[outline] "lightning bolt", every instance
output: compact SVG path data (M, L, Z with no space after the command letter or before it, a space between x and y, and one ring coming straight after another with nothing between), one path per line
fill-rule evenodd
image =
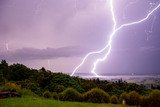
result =
M94 65L92 71L91 69L91 73L93 73L96 77L100 77L95 71L98 64L98 63L103 61L106 60L107 56L110 54L112 47L112 40L114 35L120 30L125 27L131 26L134 25L139 24L147 20L160 6L160 4L150 11L149 12L145 17L137 21L132 22L124 24L120 25L122 26L117 27L116 16L115 18L114 8L113 1L115 0L110 0L109 5L110 5L110 9L113 23L113 26L112 31L109 37L109 40L106 46L102 49L101 50L88 53L83 59L81 63L75 68L71 75L72 76L74 75L77 70L81 67L89 56L95 54L99 54L103 52L105 52L106 49L108 49L108 50L104 56L103 58L99 58L92 64Z
M145 30L146 36L147 34L147 39L148 41L151 36L150 34L154 31L153 30L154 24L156 20L156 16L154 14L153 16L153 20L151 24L150 30Z
M50 70L51 70L50 62L49 58L47 61L49 71Z
M6 47L7 52L9 50L9 46L7 42L5 45Z

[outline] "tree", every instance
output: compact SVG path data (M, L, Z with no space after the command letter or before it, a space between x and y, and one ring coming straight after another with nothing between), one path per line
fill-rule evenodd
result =
M7 79L11 78L10 77L10 70L8 64L5 60L2 60L0 64L0 72L1 78L2 80Z
M11 71L10 76L11 77L10 80L17 81L19 81L24 80L29 78L32 74L31 70L25 66L21 64L14 64L10 66Z

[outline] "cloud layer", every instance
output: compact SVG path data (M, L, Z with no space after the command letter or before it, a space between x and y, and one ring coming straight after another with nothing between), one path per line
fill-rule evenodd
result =
M69 47L53 48L40 49L30 48L25 48L19 49L12 51L1 52L0 55L0 59L5 59L9 61L17 61L32 60L53 59L57 58L74 57L79 57L85 54L86 54L86 50L87 50L89 49L85 49L80 47L73 46L75 47L71 46Z

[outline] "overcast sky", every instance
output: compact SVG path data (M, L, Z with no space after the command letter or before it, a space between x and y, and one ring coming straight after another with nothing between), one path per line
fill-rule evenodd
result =
M40 69L42 66L53 71L53 72L57 71L65 73L71 73L74 69L82 60L87 53L91 51L95 51L101 49L106 45L113 26L112 18L108 0L0 0L0 59L6 59L10 64L15 63L22 63L29 67ZM113 39L112 46L112 51L105 62L99 64L96 70L97 74L129 74L134 73L143 74L150 73L148 74L160 73L160 9L159 9L153 13L148 20L140 24L124 28L118 32L116 34ZM159 0L114 0L114 9L118 27L122 24L138 20L144 18L150 10L151 10L160 3ZM90 73L91 67L93 67L93 62L97 56L91 56L77 73Z

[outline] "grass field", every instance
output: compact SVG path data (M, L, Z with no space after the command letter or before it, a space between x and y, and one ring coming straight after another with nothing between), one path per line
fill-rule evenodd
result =
M12 98L0 99L0 107L124 107L120 105L106 104L99 104L87 103L71 102L66 102L58 101L51 99L46 99L37 97L25 96L26 97L18 98Z

